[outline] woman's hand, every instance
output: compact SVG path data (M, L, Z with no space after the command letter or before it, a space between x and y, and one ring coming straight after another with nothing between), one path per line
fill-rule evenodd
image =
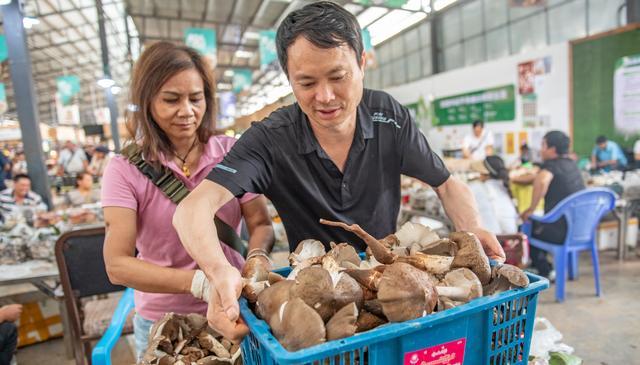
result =
M527 221L530 215L531 215L534 213L534 209L532 208L528 208L520 214L520 218L521 217L523 221Z
M209 296L207 314L208 323L211 327L226 338L234 342L240 342L249 331L248 327L240 317L238 299L242 290L242 279L239 271L234 267L230 265L225 265L217 267L208 273L207 276L209 283Z

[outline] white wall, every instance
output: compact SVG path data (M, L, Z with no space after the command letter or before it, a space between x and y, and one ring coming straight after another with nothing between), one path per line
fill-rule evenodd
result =
M517 155L518 132L527 130L529 146L536 149L540 146L532 145L532 137L536 136L540 138L547 130L558 129L569 133L569 43L561 43L512 56L446 72L400 86L389 88L385 90L403 104L416 102L421 96L428 100L510 84L515 85L516 95L516 120L509 122L492 122L486 124L486 128L495 133L515 132L516 137L516 153L510 155L502 154L508 161L514 159ZM548 122L544 127L524 128L522 121L522 112L521 97L518 93L517 84L517 64L523 62L541 58L551 56L551 69L542 87L535 90L538 97L538 115L548 115ZM433 148L439 151L444 148L455 148L460 146L463 136L471 132L471 125L435 127L425 132ZM538 142L534 137L533 143Z

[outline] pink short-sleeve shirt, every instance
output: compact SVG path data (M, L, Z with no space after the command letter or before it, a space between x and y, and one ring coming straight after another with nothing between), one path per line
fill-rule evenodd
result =
M162 266L183 269L196 269L197 265L184 248L172 224L172 220L176 207L152 182L122 156L118 155L111 159L104 173L102 183L102 207L121 207L133 209L137 212L137 230L136 245L139 259ZM153 321L160 319L166 312L206 314L207 304L188 294L147 293L135 290L135 311L144 318ZM214 166L220 162L235 142L234 138L223 136L214 136L209 139L196 170L187 178L174 162L161 158L161 163L171 169L178 178L183 181L189 190L193 190L207 175ZM241 219L241 204L257 197L258 195L247 193L240 199L233 199L218 211L217 216L240 233ZM244 262L243 257L224 243L221 247L230 263L240 270Z

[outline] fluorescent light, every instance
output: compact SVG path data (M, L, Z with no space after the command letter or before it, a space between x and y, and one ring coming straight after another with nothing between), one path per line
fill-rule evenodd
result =
M235 53L235 57L242 58L249 58L253 57L254 53L249 51L241 50L237 50Z
M115 85L111 87L111 92L113 95L117 95L121 92L122 88L118 86L115 86Z
M25 29L30 29L34 26L32 25L37 25L40 23L39 19L38 19L34 17L24 17L22 21L23 21L23 25Z
M419 11L430 12L431 8L430 7L430 1L428 0L409 0L406 4L402 6L402 9L414 11Z
M0 5L9 5L11 2L11 0L0 0Z
M229 69L225 71L224 72L224 76L228 77L232 77L234 75L234 71Z
M404 10L394 10L367 28L371 35L372 45L375 46L408 28L423 20L427 17L427 14L422 12L411 12Z
M232 87L232 85L228 83L218 83L217 86L218 90L230 90Z
M443 9L456 2L458 0L435 0L434 3L434 9L435 11L439 11Z
M103 78L99 80L98 79L97 83L100 87L105 88L109 88L115 85L115 81L109 78Z
M364 28L381 17L389 11L385 8L377 7L370 7L357 16L358 21L361 27Z
M250 31L246 31L244 34L244 38L247 39L258 40L260 37L259 33Z

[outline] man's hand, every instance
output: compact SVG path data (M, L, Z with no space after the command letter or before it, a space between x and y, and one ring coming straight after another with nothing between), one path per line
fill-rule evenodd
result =
M209 303L207 311L207 317L209 325L216 331L228 339L234 342L240 342L244 336L249 332L248 328L244 322L240 317L238 299L242 289L242 280L239 271L234 267L230 265L224 265L216 268L207 275L208 279L201 293L206 294L207 290L209 295L203 299Z
M23 308L21 304L9 304L11 305L2 306L0 309L0 321L6 321L13 322L17 321L20 317Z
M523 221L527 221L529 217L530 216L534 213L534 209L532 208L528 208L520 214L520 218L521 217Z
M494 234L480 227L476 227L468 230L476 235L480 241L483 247L485 252L489 258L503 264L506 259L506 255L502 247Z

